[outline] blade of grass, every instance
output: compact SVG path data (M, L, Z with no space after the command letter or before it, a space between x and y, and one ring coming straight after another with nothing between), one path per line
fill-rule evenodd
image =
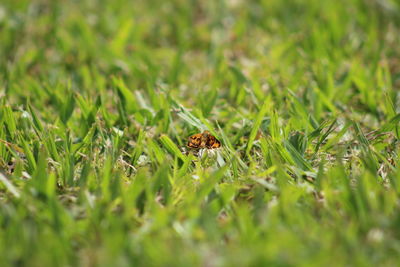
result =
M164 135L163 134L160 138L160 140L164 147L174 156L179 158L185 162L187 157L184 155L182 153L176 145L168 136Z
M249 155L249 153L253 145L258 131L261 125L262 121L268 110L270 108L271 102L269 98L265 98L265 99L257 115L251 131L246 149L246 154Z

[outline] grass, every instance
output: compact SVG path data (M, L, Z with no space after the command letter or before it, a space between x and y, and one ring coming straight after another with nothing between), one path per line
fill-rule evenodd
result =
M398 266L400 259L400 187L399 150L400 28L400 3L393 0L322 1L318 0L257 1L229 0L206 1L160 0L139 1L116 0L53 1L5 0L0 3L0 256L2 266L367 266ZM208 129L223 143L223 148L194 155L183 151L188 136Z

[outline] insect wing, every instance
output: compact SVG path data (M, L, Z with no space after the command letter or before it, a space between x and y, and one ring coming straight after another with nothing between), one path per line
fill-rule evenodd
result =
M189 140L187 146L191 148L199 148L201 146L202 140L202 134L196 134L191 136L190 135Z

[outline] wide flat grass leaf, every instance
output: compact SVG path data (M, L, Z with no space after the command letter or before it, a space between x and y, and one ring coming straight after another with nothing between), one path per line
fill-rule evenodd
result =
M160 138L160 140L164 147L174 156L179 158L185 162L186 158L186 156L182 154L182 153L176 145L168 136L164 135L163 134Z
M20 139L22 150L23 148L23 152L27 160L28 165L28 169L31 173L32 172L36 169L36 161L33 154L31 149L27 141L21 137L21 141Z
M285 144L285 147L290 154L294 162L296 162L297 166L306 171L308 171L312 170L312 167L297 149L289 142L285 141L284 146Z
M270 107L271 103L269 98L266 98L263 103L256 117L252 128L250 134L246 149L246 154L250 154L249 153L252 147L258 131L260 127L265 115Z
M44 130L43 126L41 122L37 116L35 112L32 108L31 105L28 105L28 110L29 110L31 117L32 115L32 120L34 125L37 129L39 133L43 131Z
M60 118L63 123L66 124L70 118L73 112L75 105L75 98L72 92L66 97L65 102L61 103Z
M137 101L135 96L133 92L129 89L128 88L122 79L115 77L114 76L112 80L114 85L117 89L119 93L123 105L128 111L133 112L137 110Z
M203 131L207 129L207 127L195 116L187 109L181 105L180 105L175 102L173 102L173 105L174 107L177 111L177 115L181 118L187 123L192 126L197 128L201 131Z
M7 126L8 131L10 134L12 138L14 138L16 134L17 128L14 114L10 106L6 106L4 107L3 108L3 113L5 125Z

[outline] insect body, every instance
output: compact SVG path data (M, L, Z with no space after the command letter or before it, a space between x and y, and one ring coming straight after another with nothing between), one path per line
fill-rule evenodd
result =
M215 138L209 131L205 131L202 133L200 133L190 136L189 139L187 146L191 148L199 149L201 148L205 148L210 149L219 148L221 145L220 141Z

